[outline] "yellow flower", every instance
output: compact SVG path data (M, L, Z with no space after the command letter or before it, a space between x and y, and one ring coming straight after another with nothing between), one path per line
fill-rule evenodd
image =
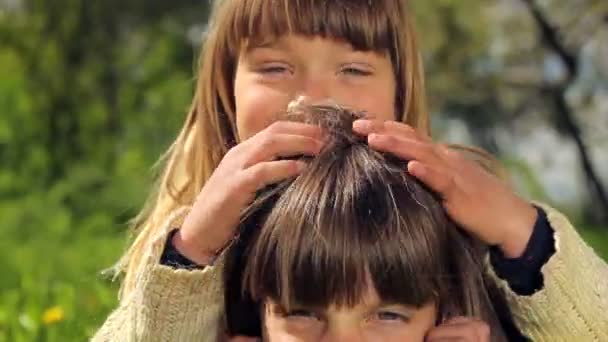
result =
M45 310L42 316L42 321L47 325L53 324L62 321L65 317L65 313L63 309L59 306L54 306Z

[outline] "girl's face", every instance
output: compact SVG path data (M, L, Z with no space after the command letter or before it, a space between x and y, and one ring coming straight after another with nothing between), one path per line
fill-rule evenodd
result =
M269 300L265 303L264 322L264 340L271 342L278 341L293 342L322 341L384 341L388 342L423 341L427 332L435 325L437 312L434 304L430 303L418 308L399 304L381 303L377 293L372 287L359 304L351 308L316 308L305 306L298 306L288 313L279 305Z
M240 138L244 140L259 132L276 120L278 114L284 112L291 101L301 97L309 103L328 100L357 111L363 111L378 119L391 120L395 118L395 104L396 82L391 61L388 55L367 51L355 51L349 43L317 37L308 37L296 35L286 35L273 40L245 48L241 51L236 70L234 88L237 126Z

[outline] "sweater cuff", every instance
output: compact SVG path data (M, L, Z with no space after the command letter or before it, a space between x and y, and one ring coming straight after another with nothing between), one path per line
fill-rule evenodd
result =
M491 266L489 272L505 295L517 326L533 341L608 341L608 298L608 266L581 238L575 229L565 216L549 206L542 203L534 203L534 205L543 209L553 231L555 254L541 267L544 278L544 285L542 289L528 296L520 296L512 290L506 281L498 277Z
M554 232L549 223L546 212L540 208L536 207L538 213L531 237L522 256L512 259L506 258L502 252L496 247L490 248L490 261L497 276L506 281L511 289L519 295L530 295L543 288L544 282L543 275L541 269L555 253L555 245Z
M176 249L173 243L173 239L174 235L178 232L178 229L173 229L168 235L167 239L165 243L164 249L160 259L160 264L171 267L175 269L186 269L184 270L204 269L204 266L199 265L182 254Z

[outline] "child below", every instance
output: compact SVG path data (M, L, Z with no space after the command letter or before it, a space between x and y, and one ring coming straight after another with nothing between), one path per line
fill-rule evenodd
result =
M448 217L436 195L407 173L406 162L369 148L365 139L352 132L352 122L362 115L334 106L317 105L291 107L289 119L321 125L329 140L324 150L308 162L306 170L296 178L265 189L244 214L240 227L240 235L229 248L224 276L228 336L242 335L262 337L266 341L296 340L301 341L424 341L435 326L456 317L472 317L484 321L490 327L491 341L524 340L523 336L515 329L503 297L486 275L482 263L483 245L462 232Z

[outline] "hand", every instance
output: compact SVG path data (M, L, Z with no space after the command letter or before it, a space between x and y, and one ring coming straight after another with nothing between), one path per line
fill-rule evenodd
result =
M489 342L491 337L491 330L489 325L483 321L477 319L465 317L455 317L430 330L425 339L426 342L446 342L450 341L473 342Z
M408 172L442 196L444 207L451 218L463 228L489 245L497 245L507 257L514 258L522 255L530 238L537 215L536 209L529 203L517 196L506 183L483 169L478 163L467 159L460 153L444 145L436 144L429 137L402 123L390 121L357 120L353 127L357 133L368 136L368 142L371 147L380 151L391 153L400 158L408 160Z
M277 158L299 155L317 155L322 147L322 133L320 127L294 122L276 122L267 128L231 149L224 157L199 194L191 210L178 233L174 235L173 243L177 250L191 260L201 265L206 265L212 256L232 239L239 222L241 211L254 200L256 192L266 186L298 175L305 166L304 162L292 160L277 160Z

